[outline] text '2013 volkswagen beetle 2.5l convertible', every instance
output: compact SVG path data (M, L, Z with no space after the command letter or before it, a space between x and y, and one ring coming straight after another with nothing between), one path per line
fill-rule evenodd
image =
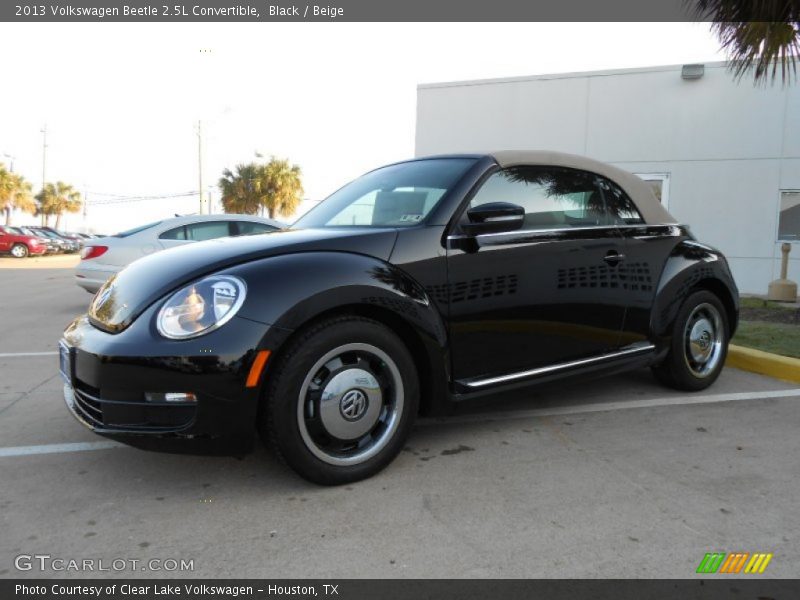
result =
M561 378L650 366L660 381L681 390L703 390L719 376L738 317L738 294L725 258L716 250L699 242L662 207L645 183L631 174L593 160L550 152L500 152L487 155L455 155L416 159L376 169L340 189L286 231L203 242L143 258L124 269L98 291L87 315L78 318L65 330L60 355L66 403L76 418L100 434L140 445L153 440L213 437L252 441L255 430L304 478L327 485L373 476L399 453L417 414L440 414L460 400Z

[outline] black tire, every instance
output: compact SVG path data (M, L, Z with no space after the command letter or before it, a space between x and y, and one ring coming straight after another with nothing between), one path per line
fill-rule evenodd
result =
M18 243L13 245L11 249L11 255L16 258L26 258L29 254L29 248L24 244Z
M268 374L268 382L259 413L258 428L263 440L273 448L279 458L305 479L321 485L339 485L368 478L386 467L402 449L412 427L419 406L419 384L414 362L406 346L394 332L377 321L355 316L341 316L316 323L300 333L290 342ZM375 419L374 427L359 437L333 435L333 431L344 431L355 436ZM361 446L352 447L356 438Z
M709 291L702 290L693 293L686 299L680 309L673 325L669 352L663 362L652 369L655 376L663 384L676 389L687 391L697 391L705 389L715 382L722 370L727 355L729 340L729 325L725 308L717 296ZM702 356L708 351L708 359ZM701 334L692 336L693 331Z

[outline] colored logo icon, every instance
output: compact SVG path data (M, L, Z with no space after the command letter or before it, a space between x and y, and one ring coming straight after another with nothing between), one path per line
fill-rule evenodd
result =
M700 564L697 568L696 573L707 574L737 574L741 573L750 574L759 574L764 573L773 556L773 553L706 553Z

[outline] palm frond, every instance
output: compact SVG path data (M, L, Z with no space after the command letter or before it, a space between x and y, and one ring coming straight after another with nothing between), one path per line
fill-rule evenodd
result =
M712 22L711 28L720 41L722 48L728 57L729 68L737 82L752 73L754 84L774 83L779 74L782 83L787 86L797 75L797 64L800 59L800 0L684 0L685 5L695 19Z

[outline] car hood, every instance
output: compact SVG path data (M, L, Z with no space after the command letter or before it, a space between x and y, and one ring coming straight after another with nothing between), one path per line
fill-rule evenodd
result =
M352 252L376 257L385 260L389 258L397 236L396 229L320 228L322 229L284 230L270 233L212 240L180 246L144 257L133 262L103 285L93 299L89 309L89 319L96 327L112 333L122 331L152 303L196 279L231 266L282 254L317 251L335 251Z

